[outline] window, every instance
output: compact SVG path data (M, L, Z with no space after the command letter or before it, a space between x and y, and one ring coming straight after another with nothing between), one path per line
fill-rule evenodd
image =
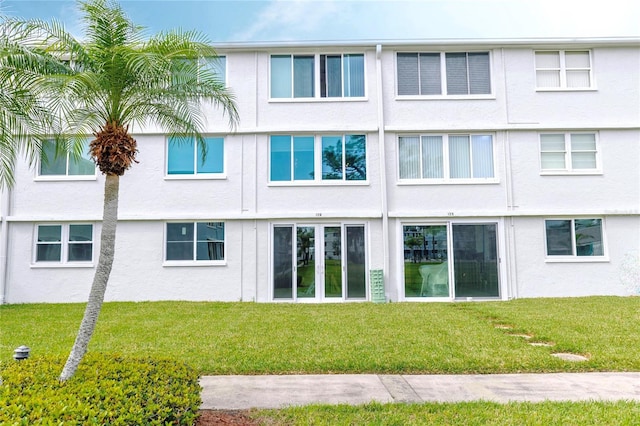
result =
M581 173L579 172L591 172L599 170L598 159L597 141L595 133L550 133L540 135L541 170L544 172L552 171Z
M270 178L271 182L312 181L366 181L366 135L325 135L311 136L271 135L270 140ZM318 174L316 170L322 171Z
M559 219L545 220L546 240L546 244L547 256L575 256L579 257L588 256L604 256L602 219L589 218L587 219Z
M416 135L399 137L399 176L401 180L408 179L433 179L446 180L469 179L487 179L494 178L493 139L491 135L476 134L472 135L450 134L452 135Z
M202 67L208 71L215 73L217 75L220 82L226 82L226 56L219 56L215 58L208 58L202 62Z
M416 297L425 299L430 298L500 298L500 281L498 249L499 244L498 231L498 223L481 221L474 223L449 222L445 223L419 223L403 225L402 239L404 271L404 295L408 298Z
M344 55L320 55L320 75L321 97L364 97L364 56L361 54L346 54Z
M333 54L331 55L271 55L271 98L313 98L318 96L322 98L345 97L364 97L364 54Z
M220 137L205 137L203 143L197 143L194 138L180 137L173 137L168 138L167 155L167 175L202 175L206 176L219 175L224 173L224 138Z
M167 261L223 261L225 258L225 226L224 222L186 222L182 223L167 223L166 232L166 252L165 257Z
M397 53L397 85L398 95L420 95L424 96L435 95L484 95L491 94L490 60L488 52L453 52L447 53L442 52L438 53Z
M53 140L47 140L43 145L41 159L38 172L39 176L95 176L96 167L89 153L89 139L83 142L81 154L78 158L72 152L64 152L63 142L57 142Z
M583 89L592 87L591 62L590 51L535 51L536 73L536 80L537 88L542 89Z
M37 235L35 257L36 262L54 262L61 263L84 262L91 262L93 259L93 224L58 224L56 225L37 225Z
M194 85L201 81L204 76L209 77L215 76L216 80L222 84L226 83L226 56L218 56L216 57L207 57L199 59L191 58L175 58L171 60L172 83L175 85Z

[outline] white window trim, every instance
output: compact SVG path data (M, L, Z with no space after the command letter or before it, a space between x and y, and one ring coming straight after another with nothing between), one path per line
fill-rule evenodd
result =
M459 95L396 95L395 101L429 100L449 100L453 101L458 100L493 100L497 99L496 94L487 94Z
M162 267L200 267L223 266L227 266L227 241L228 237L227 230L227 222L219 219L214 219L210 220L185 220L167 221L163 222L163 258ZM193 225L194 229L194 257L197 253L197 223L205 223L207 222L222 222L225 227L224 229L225 235L223 243L224 259L220 260L167 260L167 224L174 223L189 223Z
M533 50L534 60L534 75L536 88L536 92L574 92L597 91L593 68L593 53L591 49L561 49L557 50ZM565 52L582 52L585 51L589 53L590 64L589 71L590 87L579 87L575 88L571 87L567 87L567 72L565 56ZM537 82L537 70L545 70L545 68L538 68L535 57L537 52L559 52L560 60L560 87L538 87ZM571 68L568 70L586 70L586 68Z
M446 53L455 53L458 51L396 51L394 57L395 61L394 66L395 84L394 95L396 101L419 100L493 100L497 99L494 89L495 84L494 77L493 55L491 50L466 50L459 53L488 53L489 57L489 63L490 81L491 93L485 94L449 95L445 93L447 89L446 68ZM440 54L441 84L442 94L434 95L398 95L398 76L397 53L436 53Z
M268 181L267 186L272 187L307 186L367 186L370 184L369 177L370 173L369 166L369 147L367 133L365 132L360 133L356 132L349 133L337 132L327 132L324 134L320 133L312 134L301 133L279 134L273 133L267 138L268 142ZM314 180L293 180L293 167L292 170L292 179L287 181L271 181L271 141L270 136L290 136L293 138L299 136L314 137ZM363 180L347 180L346 175L341 179L322 179L322 136L342 136L344 145L344 137L350 135L365 135L365 158L366 178ZM291 152L293 158L293 149Z
M465 178L453 179L428 179L398 179L397 184L399 186L403 186L446 185L490 185L499 184L500 182L498 178L487 178L469 179Z
M97 226L91 222L73 222L65 223L57 222L53 223L34 223L33 232L32 255L30 267L34 269L43 268L93 268L96 255L96 240L95 236L97 231ZM92 249L92 259L89 261L68 261L69 239L69 225L92 225L92 239L91 243ZM61 261L37 261L38 232L39 226L61 226ZM83 243L88 244L88 242Z
M93 175L49 175L45 176L37 174L38 173L36 170L36 175L34 178L34 181L39 182L45 182L68 181L97 181L97 172Z
M208 134L202 136L205 138L223 138L223 172L219 173L198 173L197 170L199 151L197 147L197 143L194 139L194 174L169 174L168 170L169 154L169 137L165 135L164 151L165 149L164 174L164 181L181 180L227 180L227 152L226 148L227 144L227 139L225 135L218 135Z
M304 220L300 219L291 221L273 221L269 223L268 248L269 246L269 297L270 303L357 303L370 302L372 297L371 292L370 274L368 272L371 268L370 261L371 253L369 222L365 221L351 220L341 220L325 219L318 217L317 220ZM343 282L343 295L340 297L316 297L309 300L298 297L294 290L291 298L275 298L273 278L274 276L274 260L273 243L274 227L292 226L294 231L301 226L332 226L339 227L341 231L341 242L342 248L341 255L341 263L345 261L346 251L346 227L351 226L364 226L365 244L365 297L361 299L349 299L345 297L346 287ZM293 269L297 272L297 264ZM295 256L295 251L293 251L291 256ZM341 268L344 274L345 270Z
M455 132L453 133L441 133L397 134L396 141L396 150L397 154L396 159L396 181L398 185L454 185L487 184L497 184L501 182L497 176L496 147L496 134L492 132L482 133L459 133ZM421 142L422 136L443 136L443 175L449 176L450 172L449 157L449 136L467 136L490 135L492 138L492 150L493 170L494 176L490 178L453 178L449 177L439 178L426 178L408 179L400 177L400 156L399 143L400 137L418 137ZM422 155L420 158L420 166L422 171Z
M326 97L322 98L318 97L310 97L306 98L302 97L292 98L269 98L268 102L273 104L282 103L324 103L347 102L364 102L368 100L366 96L364 97Z
M401 266L404 262L404 226L446 226L447 244L450 260L454 260L453 226L460 224L476 224L480 225L491 224L495 224L497 234L496 245L498 264L498 283L499 297L487 299L490 300L507 300L509 291L507 287L506 272L506 262L503 261L506 244L503 220L498 218L489 218L467 219L461 218L436 220L436 219L424 217L422 221L420 218L406 218L398 221L396 227L398 236L396 242L397 246L401 248L397 254L397 260ZM398 288L397 289L404 302L429 303L456 300L453 296L455 292L454 288L450 288L450 293L448 296L436 297L424 297L406 296L404 268L398 268L397 275ZM449 283L454 283L454 270L450 269Z
M538 150L540 173L541 176L573 175L577 176L584 175L601 175L603 174L601 162L601 152L599 132L595 131L559 131L557 132L542 132L538 133ZM593 169L573 169L572 167L571 154L571 134L594 134L596 147L595 153L596 167ZM542 135L547 135L549 134L564 134L565 152L565 168L561 169L542 169Z
M542 221L545 263L605 263L610 262L606 233L606 225L604 217L596 216L591 216L585 217L579 216L573 217L545 217ZM571 233L572 251L576 253L575 240L575 219L601 219L601 224L603 255L599 256L578 256L577 254L573 255L548 255L546 228L546 220L571 220Z
M308 181L271 181L266 185L269 187L312 187L335 186L366 186L370 185L369 179L365 180L354 181L340 180Z
M268 103L286 103L331 102L360 102L368 100L368 88L367 63L367 56L365 52L350 52L328 53L324 52L316 53L303 52L289 53L269 53L268 98ZM321 90L320 67L320 55L340 55L343 59L345 55L362 55L364 64L363 76L364 84L364 96L358 97L353 96L347 97L343 96L339 97L321 97ZM271 96L271 56L290 56L292 60L294 56L314 56L314 97L293 97L293 60L291 65L292 69L292 80L291 82L292 96L287 98L279 97L275 98ZM342 91L344 94L344 77ZM341 66L341 72L344 73L344 68Z

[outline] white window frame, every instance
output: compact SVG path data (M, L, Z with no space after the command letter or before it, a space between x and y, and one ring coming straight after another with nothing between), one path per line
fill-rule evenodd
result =
M589 263L610 262L606 234L606 222L604 217L598 216L577 216L575 217L546 217L542 222L542 226L544 246L545 263ZM575 229L575 220L596 219L600 220L602 244L602 255L592 256L577 256ZM547 231L546 222L554 220L571 221L571 231L572 255L548 255Z
M596 90L593 68L593 53L591 49L572 49L568 50L534 50L534 75L536 82L536 91L585 91ZM552 70L559 71L560 83L559 87L539 87L537 81L537 75L538 71L550 71ZM567 78L567 71L589 71L589 87L568 87ZM589 67L567 67L566 62L566 52L587 52L589 56ZM555 68L540 68L537 63L536 56L537 53L550 53L552 52L557 52L559 56L559 67Z
M431 133L409 134L398 134L396 140L396 146L397 154L396 159L397 171L396 180L399 185L417 185L450 184L495 184L499 183L499 179L497 175L496 148L496 135L492 132L474 132L470 133ZM449 136L469 136L470 140L472 136L490 136L492 141L492 151L493 177L487 178L450 178L449 148ZM422 136L438 136L442 137L443 149L443 178L400 178L400 138L405 137L417 137L420 142L420 174L422 175L423 166L422 159ZM470 162L471 172L473 169L473 152L470 150Z
M495 85L494 81L493 58L492 51L488 50L480 50L476 51L470 50L465 51L396 51L394 68L395 76L395 92L396 100L415 99L495 99L494 87ZM489 76L490 92L486 94L447 94L447 78L446 53L463 53L467 54L467 59L469 53L487 53L489 61ZM397 61L398 55L403 53L412 54L440 54L440 75L441 79L440 84L441 90L441 94L427 95L418 94L412 95L402 95L398 94L399 80L398 65ZM418 76L418 83L420 88L420 70ZM467 61L467 71L468 69L468 59ZM467 75L467 83L469 84Z
M96 254L95 236L97 231L95 224L90 222L73 222L67 223L54 222L50 223L38 223L34 224L33 239L33 248L31 268L48 268L71 267L93 267ZM60 242L53 242L60 245L60 260L55 260L49 261L37 259L38 246L41 244L38 241L39 230L40 226L61 226ZM68 261L69 244L82 244L91 245L92 251L92 259L85 261ZM70 226L75 225L90 225L92 228L92 241L70 241Z
M370 245L369 222L353 220L346 220L340 221L319 219L321 220L276 221L270 222L269 227L269 236L268 240L269 248L269 300L273 303L314 303L318 302L323 303L360 303L372 300L370 274L365 273L365 298L351 298L347 297L346 267L347 228L350 227L363 227L365 239L365 271L370 271ZM298 227L306 227L304 226L321 227L335 227L340 228L340 234L341 252L340 257L342 276L342 297L321 297L319 292L314 298L301 298L296 295L295 287L291 298L275 298L273 276L274 278L274 253L273 249L274 239L274 229L280 227L291 227L294 233L292 242L295 244L295 232ZM292 261L296 274L298 267L295 260L297 255L294 249L292 252ZM324 290L317 289L323 293L324 295Z
M396 241L397 247L401 248L396 258L399 265L404 265L404 226L446 226L447 259L452 264L449 268L449 278L450 292L448 296L438 297L420 297L406 296L405 279L404 267L398 269L396 276L398 285L397 290L405 302L429 303L460 299L455 297L455 279L454 262L455 258L454 251L453 228L456 225L488 225L495 224L497 236L496 243L496 253L498 261L497 269L498 275L498 286L499 296L488 300L507 300L509 296L509 292L506 278L506 264L503 260L506 244L504 226L504 221L498 218L492 219L464 219L460 218L449 220L435 220L431 218L407 218L397 221L396 227L397 233Z
M227 241L228 237L227 230L227 222L219 219L214 219L210 220L181 220L167 221L163 223L163 266L225 266L227 263ZM197 245L198 241L197 236L197 223L222 223L224 227L223 254L224 259L220 260L197 260ZM167 260L167 251L168 225L177 223L184 224L189 224L193 226L193 259L189 260Z
M268 138L268 186L346 186L364 186L369 185L369 178L370 174L369 165L369 146L367 132L351 132L347 133L339 132L324 132L315 134L301 133L271 134ZM292 146L291 155L291 179L279 181L275 180L271 180L271 136L290 136ZM322 136L342 136L343 155L342 159L343 175L341 179L323 179L322 174ZM294 175L293 160L294 162L293 138L298 137L314 137L314 180L298 180L294 179ZM345 140L346 136L365 136L365 169L366 177L362 180L350 180L346 179L346 169Z
M596 131L560 131L556 132L551 131L547 132L540 132L538 135L539 149L538 148L539 159L540 175L601 175L602 173L600 154L601 151L599 139L599 133ZM543 169L543 162L542 135L564 135L564 163L565 167L561 169ZM571 145L571 136L579 134L585 134L594 135L595 143L595 151L573 151ZM592 169L574 169L572 161L572 152L594 152L596 166ZM544 151L547 152L561 152L559 151Z
M348 52L338 52L330 53L326 52L314 53L303 52L289 53L271 53L269 56L269 102L307 102L312 101L316 102L355 101L367 100L367 67L366 63L367 55L363 52ZM338 97L321 96L321 80L320 73L321 69L320 60L320 56L338 56L338 54L341 58L342 88L342 96ZM291 56L291 97L272 97L271 77L272 73L271 64L271 58L274 56ZM310 97L294 97L294 63L293 58L297 56L312 56L314 61L314 68L313 84L314 96ZM362 55L363 59L363 72L364 96L344 96L344 85L346 80L344 74L344 57L348 55Z
M69 173L70 157L71 153L67 151L65 161L65 174L52 175L45 175L41 174L42 160L41 158L38 159L37 164L35 168L35 174L34 181L93 181L97 180L97 168L94 163L94 174L86 174L70 175ZM53 142L53 139L46 141L49 142Z
M222 139L223 147L223 159L222 163L223 171L210 173L206 172L198 172L198 162L200 158L199 145L195 138L193 139L194 147L194 156L193 158L194 172L190 174L189 173L181 174L169 174L169 153L170 137L165 137L165 161L164 180L222 180L227 179L227 149L226 151L227 141L225 135L203 135L204 138L218 138Z

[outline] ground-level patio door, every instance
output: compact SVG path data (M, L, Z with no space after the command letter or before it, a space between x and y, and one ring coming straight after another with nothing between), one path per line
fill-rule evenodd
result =
M273 300L293 300L301 302L336 301L355 299L363 300L367 298L365 242L365 225L335 224L278 224L273 226L273 268Z
M404 290L406 298L437 299L500 298L497 226L496 222L480 223L462 223L448 222L439 224L403 224L404 262Z

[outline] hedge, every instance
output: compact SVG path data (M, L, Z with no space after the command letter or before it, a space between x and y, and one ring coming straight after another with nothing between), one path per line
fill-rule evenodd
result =
M66 360L58 357L34 357L21 361L9 362L0 368L0 424L20 425L71 424L96 425L194 425L201 401L197 372L183 363L165 359L135 358L116 355L90 353L86 356L75 375L67 382L59 382L58 377Z

